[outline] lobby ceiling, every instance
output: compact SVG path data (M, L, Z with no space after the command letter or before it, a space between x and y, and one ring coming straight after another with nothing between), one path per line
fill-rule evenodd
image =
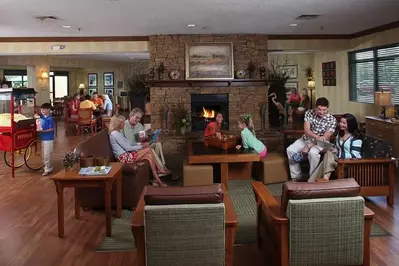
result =
M399 20L399 0L223 0L68 0L0 0L0 8L3 12L0 18L0 37L50 37L95 36L141 36L161 34L227 34L231 33L282 34L292 35L307 34L351 34ZM302 15L320 15L316 18L309 20L295 20ZM42 16L53 16L58 19L37 19Z

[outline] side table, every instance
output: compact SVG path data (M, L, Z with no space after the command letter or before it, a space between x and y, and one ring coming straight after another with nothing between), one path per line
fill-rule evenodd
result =
M79 175L78 170L67 171L63 170L59 172L51 178L54 182L56 187L58 210L58 236L63 239L64 235L64 204L63 189L66 187L73 187L75 190L75 215L76 219L80 219L80 208L81 208L77 193L77 188L94 187L100 187L104 188L105 198L106 233L108 237L112 235L111 224L112 219L111 214L111 192L114 181L116 181L117 197L117 206L116 217L120 218L122 213L122 171L123 163L117 162L110 162L111 170L107 175L89 176L85 176Z

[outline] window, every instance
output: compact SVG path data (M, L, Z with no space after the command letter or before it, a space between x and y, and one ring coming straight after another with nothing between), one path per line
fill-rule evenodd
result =
M68 91L69 81L68 72L56 71L58 72L50 72L49 79L50 99L53 103L56 98L61 98L68 95Z
M390 91L392 92L392 104L399 105L399 44L395 44L387 47L379 47L360 51L356 51L348 53L349 61L350 100L362 103L374 103L374 93L379 90Z
M25 70L4 70L4 75L7 81L11 81L12 83L12 87L15 88L26 87L28 86L28 82L27 71Z

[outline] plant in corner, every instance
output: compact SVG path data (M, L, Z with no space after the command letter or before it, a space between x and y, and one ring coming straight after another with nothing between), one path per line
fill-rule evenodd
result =
M138 107L143 110L145 109L146 99L149 94L149 89L146 83L145 83L147 79L147 75L145 74L135 74L128 78L128 82L127 82L130 89L130 97L131 107L133 108Z
M247 69L249 74L249 78L252 79L254 78L256 68L253 62L252 61L251 59L248 65L248 68Z
M70 171L73 167L78 161L78 156L73 152L67 152L63 157L62 161L65 169L66 171Z
M180 134L185 135L187 128L191 125L190 116L190 115L187 109L180 99L179 102L171 109L172 113L171 115L173 120L173 124L176 131L180 130Z

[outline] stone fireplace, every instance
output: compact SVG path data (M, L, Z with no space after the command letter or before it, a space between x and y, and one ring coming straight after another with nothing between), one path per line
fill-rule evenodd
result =
M193 114L193 107L197 108L198 102L204 103L208 100L208 96L213 95L220 101L216 104L210 103L207 107L214 107L219 106L219 111L225 111L227 115L224 118L226 123L223 129L235 132L239 131L237 122L240 115L251 113L253 118L256 131L262 128L269 129L267 117L264 126L261 125L261 108L262 104L267 104L268 86L263 85L259 82L259 86L245 86L201 87L192 87L188 85L183 87L179 86L171 87L158 86L156 81L150 89L152 114L151 115L151 124L152 128L163 128L164 108L163 109L164 102L169 106L168 118L168 129L173 130L173 123L171 113L175 105L181 101L192 116ZM197 124L193 131L203 130L209 121L202 120L202 122ZM220 104L223 102L225 109L221 110ZM193 97L197 103L193 104ZM223 101L227 99L227 104ZM205 97L200 97L200 95Z
M251 113L254 121L255 129L268 129L268 118L265 119L265 125L261 126L261 106L268 103L268 88L266 80L260 80L259 67L267 67L267 43L268 39L266 35L248 35L232 34L228 35L155 35L149 37L150 67L155 69L163 62L165 74L162 79L150 82L151 118L151 128L163 128L165 102L168 107L168 129L173 129L171 118L173 108L179 101L184 104L194 122L191 129L195 131L202 131L210 120L206 121L198 113L203 111L201 104L224 113L225 124L223 129L233 132L239 132L237 121L240 115ZM185 45L191 43L219 43L233 43L234 70L246 70L250 61L257 67L254 79L212 80L185 80ZM167 77L170 70L177 70L180 74L177 80L171 80ZM208 99L212 95L215 101Z
M223 116L222 130L229 130L229 95L221 93L222 94L191 94L191 131L203 131L206 127L209 122L215 121L216 115L217 113L221 113Z

